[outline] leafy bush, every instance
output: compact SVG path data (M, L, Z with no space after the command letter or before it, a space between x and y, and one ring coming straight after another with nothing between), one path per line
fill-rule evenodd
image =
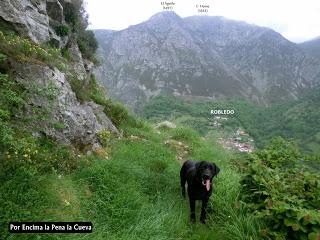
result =
M242 191L242 198L254 212L268 223L269 229L264 232L266 236L276 239L318 239L320 236L320 216L318 208L320 205L320 179L318 175L307 171L298 163L298 158L301 157L295 146L281 139L277 139L265 150L259 151L249 157L246 173L241 182L243 186Z
M55 26L55 31L59 37L60 36L63 37L63 36L67 36L69 34L70 30L68 26L66 25L60 25L56 27Z
M299 147L294 144L295 143L289 142L280 137L273 139L270 144L265 150L261 150L257 152L256 153L256 154L258 158L263 160L264 164L266 164L266 166L274 169L275 168L293 167L298 163L298 159L302 156L298 148Z
M94 63L98 63L98 61L95 57L95 53L98 47L98 43L94 35L93 31L86 29L88 25L88 15L83 5L83 0L76 0L66 4L68 5L64 7L64 11L65 19L68 25L71 26L72 32L74 32L77 38L78 45L83 57L88 59L94 62ZM69 31L62 24L61 28L56 30L58 35L63 36L67 35Z
M68 48L62 48L61 51L62 56L67 60L70 61L71 59L70 52Z
M111 132L109 130L105 129L102 130L97 133L99 140L103 146L108 146L106 145L110 142L111 136Z
M97 82L96 78L94 74L91 75L90 84L91 88L90 95L90 99L97 103L98 104L102 105L105 103L106 99L107 93L105 88L99 84Z
M82 103L86 101L92 100L98 104L102 105L105 103L106 99L106 93L103 87L98 84L94 75L92 74L90 77L89 81L85 80L81 80L77 79L74 75L69 75L67 76L70 84L73 91L76 95L77 99Z
M69 3L65 3L64 10L64 14L66 22L71 25L74 32L76 32L80 30L86 29L88 24L88 16L84 8L83 4L83 0L74 0Z
M75 93L77 100L81 103L82 103L89 100L89 93L91 89L87 86L85 85L85 81L80 80L75 77L72 75L68 75L68 79L71 86L72 91Z
M103 106L104 106L104 112L110 117L112 121L116 126L120 126L123 123L130 118L128 110L120 103L118 102L115 103L110 100L107 100Z
M89 30L87 30L82 32L78 35L77 42L80 50L83 56L84 57L90 59L94 59L94 55L98 47L98 43L94 35L93 31Z

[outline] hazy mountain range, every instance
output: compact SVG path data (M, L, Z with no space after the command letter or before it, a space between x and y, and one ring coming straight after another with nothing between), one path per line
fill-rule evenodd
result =
M301 47L311 55L316 58L320 59L320 37L318 37L316 38L305 42L300 44Z
M96 37L100 45L99 54L102 59L102 66L97 69L96 73L99 79L107 86L109 95L119 99L132 106L144 102L146 98L164 92L178 95L216 98L232 96L241 96L265 104L291 99L296 99L306 89L312 88L320 83L320 39L298 44L291 42L278 33L271 29L215 16L196 16L181 18L173 12L163 12L155 15L145 22L120 31L100 30L95 30Z

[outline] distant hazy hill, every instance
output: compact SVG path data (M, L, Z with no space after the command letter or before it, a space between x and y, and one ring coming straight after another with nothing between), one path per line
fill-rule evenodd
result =
M320 37L318 37L312 40L301 43L300 46L311 55L318 59L320 59Z
M96 30L95 34L100 44L99 52L104 61L97 74L109 89L110 94L134 106L147 97L164 92L179 95L211 97L215 98L227 96L241 96L262 103L268 103L297 98L303 89L308 88L319 82L320 74L320 61L311 57L296 44L289 41L271 29L248 24L244 22L229 20L222 17L197 16L182 18L172 12L163 12L155 15L147 21L120 31Z

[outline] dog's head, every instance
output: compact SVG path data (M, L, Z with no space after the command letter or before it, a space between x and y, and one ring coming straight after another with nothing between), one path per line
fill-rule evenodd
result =
M205 161L201 161L201 162L196 163L196 171L197 177L205 187L207 191L209 191L211 187L212 183L212 180L214 176L217 176L220 170L217 166L216 164Z

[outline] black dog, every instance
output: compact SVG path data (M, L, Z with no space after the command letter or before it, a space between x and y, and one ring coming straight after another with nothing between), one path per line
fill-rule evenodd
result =
M193 223L196 219L195 214L195 200L202 200L202 206L200 220L203 223L205 223L206 215L206 208L209 198L212 193L212 181L213 177L217 175L220 170L214 163L210 163L206 161L195 162L188 159L183 165L180 172L180 176L182 191L182 196L185 197L185 183L188 182L188 189L187 187L189 199L191 212L191 219Z

